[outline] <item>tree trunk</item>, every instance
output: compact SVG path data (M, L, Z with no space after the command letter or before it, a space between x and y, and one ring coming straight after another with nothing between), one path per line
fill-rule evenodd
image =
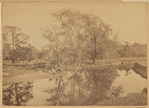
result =
M95 64L96 54L97 56L96 45L96 37L94 35L94 49L92 57L93 63L94 64Z
M15 83L15 87L16 97L16 105L19 106L20 105L19 100L17 88L18 87L18 83Z
M59 70L60 68L59 57L58 53L57 48L55 49L54 50L56 57L56 65L57 69L55 70Z
M93 100L95 100L92 102L96 103L97 99L97 81L95 71L92 72L94 77L95 91L94 98Z
M17 105L17 87L16 83L14 83L12 88L13 96L13 105Z
M73 80L74 80L73 83L74 81L73 88L73 95L72 100L75 100L75 74Z

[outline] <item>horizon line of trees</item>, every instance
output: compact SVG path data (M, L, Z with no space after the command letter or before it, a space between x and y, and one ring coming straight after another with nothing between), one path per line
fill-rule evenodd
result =
M11 26L7 25L3 27L2 35L3 41L2 40L3 48L3 59L7 59L12 61L12 64L16 62L17 61L22 61L26 60L30 61L37 58L41 58L46 55L47 60L48 59L54 59L57 63L58 67L60 64L60 62L65 61L71 58L72 61L84 60L89 59L87 60L92 60L93 63L95 63L97 59L115 58L119 57L140 56L146 57L147 55L147 46L144 46L138 43L134 43L131 47L127 41L125 45L120 44L118 40L118 34L114 34L111 28L108 24L104 23L104 21L98 17L92 14L81 13L81 12L74 10L68 9L64 9L64 10L57 12L53 13L52 16L55 17L56 21L59 22L59 26L54 25L52 29L41 29L42 36L48 40L49 44L44 47L43 48L41 52L37 50L35 47L33 52L32 48L33 49L30 43L29 42L29 36L23 33L22 32L20 28L13 26ZM113 35L114 39L110 39L109 36ZM63 41L60 40L60 38L63 38Z

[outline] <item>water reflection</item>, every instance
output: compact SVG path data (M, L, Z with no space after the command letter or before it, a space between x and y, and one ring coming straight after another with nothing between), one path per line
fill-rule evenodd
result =
M110 67L109 68L97 70L87 71L82 70L73 75L71 78L67 77L50 79L42 79L31 82L17 83L11 84L13 85L8 85L3 87L3 104L6 105L20 105L35 106L47 106L52 105L50 106L61 105L72 105L70 106L77 105L94 105L95 103L115 97L123 97L130 93L138 93L140 92L147 86L146 79L140 78L142 77L134 72L134 71L130 70L127 72L124 70L116 70L116 68Z
M112 85L112 87L117 87L121 86L123 90L123 91L120 95L120 97L122 97L126 96L130 93L140 93L146 86L147 88L147 80L143 78L138 74L136 74L133 70L129 70L127 74L125 70L119 71L121 70L118 70L118 74L121 75L117 78L116 79Z
M22 83L14 83L10 85L4 85L3 88L3 104L5 105L14 106L12 105L17 106L23 106L21 105L25 106L28 101L32 98L33 98L33 93L31 93L33 87L32 83L33 84L32 82L26 82Z
M65 79L67 80L61 79L60 80L57 88L52 91L55 91L50 93L53 94L47 101L49 104L50 105L72 105L70 106L77 105L93 105L97 102L101 100L104 100L109 98L107 94L110 89L110 87L114 80L118 75L117 76L117 71L114 70L116 69L110 68L112 69L107 68L107 69L94 70L90 71L83 71L83 70L78 72L70 79ZM111 72L108 71L112 70L111 71Z
M55 79L51 81L48 79L39 79L41 80L37 80L33 82L33 88L34 98L30 100L27 104L29 106L33 106L37 105L35 106L47 105L46 100L47 98L51 97L51 94L47 92L46 91L51 89L55 87L53 86L57 86L55 84Z
M47 92L47 91L51 89L51 88L55 88L53 87L58 85L55 84L56 79L55 81L55 79L51 81L52 80L46 79L41 79L39 80L26 82L16 83L5 85L3 87L3 105L16 106L33 106L37 105L38 106L42 105L46 105L46 99L47 99L52 95Z

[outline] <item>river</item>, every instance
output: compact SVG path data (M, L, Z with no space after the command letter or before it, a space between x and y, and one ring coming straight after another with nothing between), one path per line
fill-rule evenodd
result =
M67 79L62 81L64 82L60 84L58 79L54 78L55 79L42 79L28 82L16 83L8 85L4 85L3 88L3 105L7 105L10 106L16 104L14 105L23 106L40 106L57 105L55 104L59 102L57 101L61 101L61 105L62 103L66 103L62 105L81 105L82 103L78 103L79 100L83 101L85 105L86 104L85 102L89 102L86 100L92 100L93 96L95 98L94 96L95 88L100 92L102 93L102 96L99 92L99 97L103 96L104 98L101 99L97 97L100 101L103 99L109 98L113 98L114 96L123 97L127 96L130 93L140 93L146 86L147 88L147 80L143 78L132 70L129 70L127 73L126 70L121 70L121 72L118 68L116 71L118 76L113 80L111 84L102 84L102 82L98 83L99 87L98 89L94 84L89 84L94 81L89 78L87 80L87 74L83 73L85 74L80 73L78 74L79 78L76 75L75 84L67 84ZM73 97L73 102L75 102L71 104L72 98L69 97ZM17 87L13 90L12 86ZM108 86L103 89L105 85ZM117 93L115 92L117 89ZM69 81L72 82L72 80ZM64 85L65 89L63 87ZM75 90L75 91L72 90L76 89ZM72 94L75 93L75 95ZM77 103L79 104L73 104ZM76 85L78 86L73 86ZM96 95L98 94L97 92Z

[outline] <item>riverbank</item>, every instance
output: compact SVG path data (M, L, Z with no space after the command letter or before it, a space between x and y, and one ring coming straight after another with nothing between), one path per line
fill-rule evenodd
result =
M64 72L60 71L53 73L55 74L49 73L45 73L40 70L37 71L33 70L27 70L27 69L23 67L11 66L4 66L3 69L3 78L2 82L3 80L3 85L6 84L15 83L19 82L32 81L40 79L44 79L47 78L52 79L56 77L63 76L67 74L67 72Z
M2 75L3 77L2 82L3 80L3 84L19 82L26 81L31 81L39 79L49 78L53 78L57 76L61 76L62 74L62 76L67 74L67 70L75 71L78 67L79 66L71 66L71 70L70 68L69 70L70 66L66 65L64 67L64 71L59 71L54 73L56 74L51 74L42 72L43 69L37 68L36 69L32 69L32 65L27 65L29 66L20 67L22 66L3 66L3 70L1 71L3 71ZM124 63L119 66L117 66L117 67L128 68L128 70L134 66L134 63L138 63L142 65L143 66L147 66L147 62L145 58L145 60L141 58L134 61L134 59L130 59L126 58L128 59L115 59L115 61L111 60L107 61L108 60L97 61L97 64L93 65L90 65L86 63L81 64L81 68L79 69L89 70L101 68L100 69L108 68L108 67L113 65L112 62L119 61L122 63ZM147 72L146 75L147 77Z
M143 89L142 90L140 93L130 93L126 96L125 97L121 97L111 98L112 99L102 101L97 103L96 105L99 106L146 106L147 104L147 87ZM136 62L132 68L136 74L140 75L143 79L147 79L147 68L144 64L144 62L142 65L141 61L139 64L137 63Z
M140 65L142 64L135 63L133 67L132 68L133 70L143 78L147 79L147 67Z
M147 93L130 93L132 94L129 94L125 97L120 97L114 98L100 102L95 105L98 106L146 106L147 104Z
M8 86L4 84L17 85L18 89L23 86L26 87L24 84L28 84L28 86L32 85L32 89L30 92L34 94L32 94L34 98L31 103L35 102L34 105L37 105L36 102L39 101L42 93L46 96L42 98L46 98L48 92L50 96L52 92L53 96L57 96L54 92L59 92L61 97L58 98L61 99L62 105L67 103L63 100L63 96L67 96L68 101L69 105L81 105L79 104L86 105L111 106L143 106L147 105L147 92L141 92L146 86L146 81L142 81L143 77L142 79L139 74L137 74L131 70L134 65L134 61L130 62L129 61L127 62L123 62L123 64L122 64L118 62L118 66L115 62L114 64L107 62L111 65L99 64L81 64L80 68L78 69L78 73L75 74L75 80L73 79L65 82L65 80L60 80L60 81L56 79L52 80L48 80L54 78L66 75L69 71L62 71L54 72L54 74L42 71L43 69L44 68L40 68L32 69L30 65L26 66L4 66L3 69L3 87L4 87ZM48 105L55 105L54 97L49 96L48 99ZM94 103L94 100L90 100L90 98L88 102L88 96L93 99L92 95L94 95L95 93L98 99L96 103ZM78 103L78 98L80 99L84 99L84 103ZM73 67L70 72L76 72L74 71L77 67ZM56 88L47 88L46 90L46 87L53 87L51 86L56 86ZM5 89L7 93L10 93L9 89ZM67 88L71 88L70 92L65 92L69 89ZM75 89L75 96L77 97L72 97L73 96L74 92ZM122 88L119 89L119 85L122 85ZM121 90L126 92L121 94ZM71 101L71 97L73 98L72 104ZM67 87L66 85L64 86L63 84L67 84ZM84 90L81 93L80 90ZM37 93L36 90L40 91ZM52 85L48 83L53 83ZM118 86L113 86L117 84ZM114 82L118 82L119 83L114 83ZM7 94L4 95L7 97ZM120 96L125 96L126 97L122 97ZM96 85L95 81L97 81ZM45 104L39 103L43 105ZM75 83L72 82L75 81ZM73 85L76 84L76 86ZM85 65L84 67L82 66ZM146 91L148 90L143 90Z

